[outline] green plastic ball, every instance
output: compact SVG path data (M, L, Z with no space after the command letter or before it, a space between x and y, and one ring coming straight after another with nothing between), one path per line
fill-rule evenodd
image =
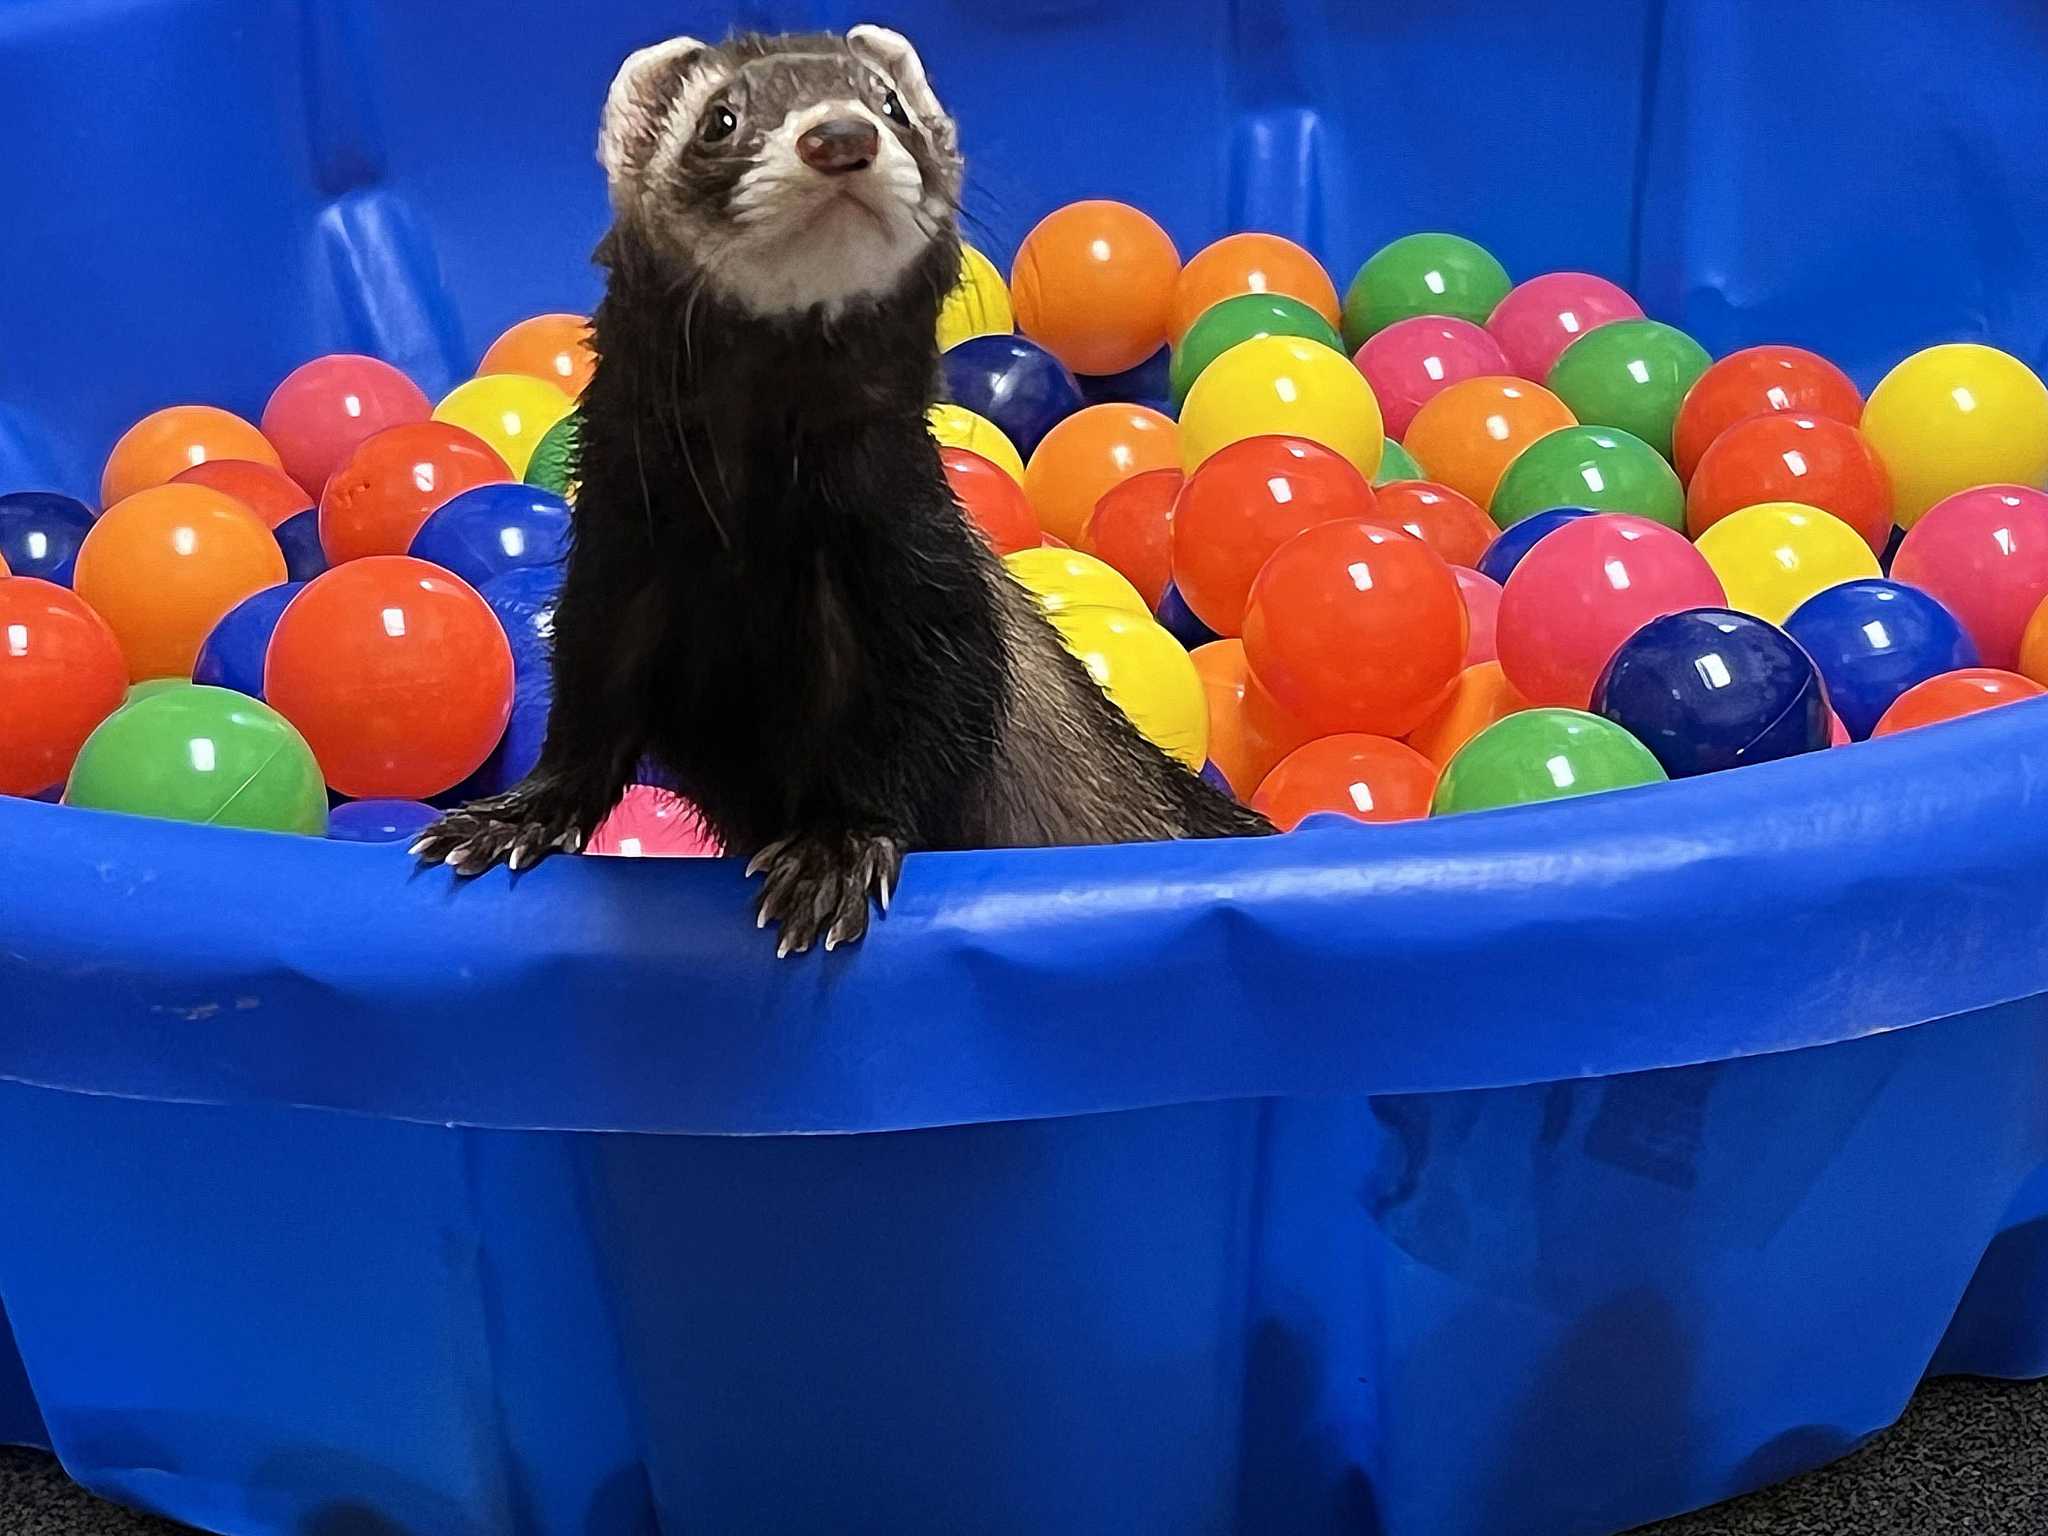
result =
M1681 532L1685 530L1685 491L1673 468L1654 448L1629 432L1607 427L1582 425L1557 429L1536 440L1513 460L1498 484L1489 511L1502 529L1552 507L1571 506L1631 514L1650 519Z
M1414 480L1427 478L1422 466L1400 445L1390 438L1386 438L1380 468L1372 481L1375 487L1399 480Z
M574 494L571 472L579 415L573 410L548 430L535 446L524 476L524 483L548 490L573 502Z
M327 795L315 755L299 732L273 708L232 690L177 682L123 706L94 729L77 757L63 798L73 805L181 821L319 836L327 829Z
M1171 355L1168 393L1177 412L1197 377L1221 353L1242 342L1270 335L1285 335L1318 342L1343 352L1342 338L1321 314L1299 300L1282 294L1250 293L1226 298L1206 308L1191 325Z
M1708 352L1684 332L1660 322L1645 319L1614 321L1591 330L1567 347L1550 371L1546 384L1584 424L1620 428L1643 440L1668 460L1672 454L1673 425L1687 392L1713 362Z
M1347 291L1342 308L1344 343L1353 352L1378 331L1397 321L1420 315L1450 315L1483 325L1512 285L1501 263L1477 243L1452 234L1422 233L1402 237L1381 248L1363 264Z
M1663 781L1668 777L1652 753L1622 727L1596 715L1572 709L1544 708L1508 715L1475 736L1453 756L1439 780L1430 814L1449 815L1552 800Z

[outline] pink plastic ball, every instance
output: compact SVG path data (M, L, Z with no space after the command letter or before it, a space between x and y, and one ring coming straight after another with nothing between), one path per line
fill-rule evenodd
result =
M387 427L429 420L433 403L402 371L378 359L354 354L332 354L309 361L292 371L274 390L262 414L261 430L277 451L285 470L317 503L330 476L366 438Z
M1371 387L1381 409L1386 434L1398 441L1403 438L1421 406L1449 385L1471 378L1502 375L1510 370L1499 344L1485 329L1465 319L1426 314L1401 320L1377 332L1359 348L1353 360Z
M1514 287L1495 308L1485 327L1498 343L1514 375L1541 383L1565 348L1587 332L1613 320L1643 318L1643 310L1627 292L1608 280L1584 272L1557 272L1534 277Z
M1452 570L1465 605L1469 623L1468 643L1460 668L1467 668L1497 659L1496 629L1503 587L1495 580L1468 568L1454 566Z
M1708 562L1680 533L1650 520L1626 515L1598 515L1569 522L1539 541L1508 577L1496 619L1498 658L1507 679L1534 705L1586 708L1601 670L1623 642L1651 619L1690 608L1724 605L1725 593Z
M2035 609L2048 594L2048 493L2017 485L1989 485L1962 491L1936 503L1908 532L1895 555L1892 579L1919 587L1950 608L1975 644L1983 666L2009 670L2017 664L2022 635Z
M623 797L596 830L586 848L588 853L630 857L717 857L723 852L717 838L704 827L693 804L667 790L647 785L630 786Z

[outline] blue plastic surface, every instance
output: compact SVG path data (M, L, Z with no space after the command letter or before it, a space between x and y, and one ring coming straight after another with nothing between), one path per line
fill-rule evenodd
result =
M400 849L245 834L0 802L0 1165L12 1217L0 1278L32 1397L0 1360L0 1434L48 1438L90 1486L222 1531L642 1534L654 1530L1361 1532L1398 1536L1591 1536L1731 1494L1835 1456L1893 1417L1925 1370L2048 1374L2048 705L2024 704L1933 730L1640 791L1416 826L1323 828L1257 844L913 856L898 907L855 951L771 964L727 861L557 860L519 881L412 874ZM1571 18L1457 0L1424 16L1369 5L905 4L743 7L747 23L903 26L962 120L975 234L1000 264L1045 209L1075 195L1128 196L1159 216L1186 252L1234 227L1302 237L1340 282L1385 238L1431 226L1479 237L1519 276L1572 266L1611 275L1716 351L1770 339L1817 346L1865 383L1921 343L1984 336L2041 363L2048 344L2043 23L2024 8L1805 6L1798 17L1698 0L1602 0ZM590 158L597 102L627 47L728 20L641 1L579 10L368 0L27 0L0 11L0 131L0 194L21 252L0 304L0 486L90 494L118 429L165 402L208 399L251 415L292 364L344 347L389 357L439 394L512 319L591 303L605 200ZM1164 395L1160 361L1083 394Z

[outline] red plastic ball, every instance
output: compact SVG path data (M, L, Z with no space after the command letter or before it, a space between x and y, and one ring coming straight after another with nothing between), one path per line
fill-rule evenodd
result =
M1873 738L1964 716L1993 707L2048 693L2042 685L2010 671L1980 667L1960 670L1929 678L1906 691L1888 708L1872 731Z
M127 664L112 628L82 599L64 587L35 578L0 576L0 741L0 795L34 795L64 782L84 741L103 719L122 704L128 683Z
M1368 823L1417 819L1428 814L1438 775L1437 767L1412 747L1378 735L1342 734L1314 740L1290 753L1266 776L1251 804L1284 832L1292 830L1311 813L1334 812Z
M1453 570L1468 617L1468 641L1461 667L1468 668L1496 659L1498 614L1503 591L1501 584L1490 577L1462 566L1454 566Z
M1855 427L1861 420L1863 396L1844 372L1817 354L1800 348L1774 345L1753 347L1733 353L1710 366L1688 391L1673 425L1673 461L1681 478L1689 480L1715 437L1737 422L1762 412L1797 411L1823 416Z
M243 503L272 529L290 517L313 507L313 500L299 484L281 469L252 460L207 460L180 473L169 483L202 485L222 492Z
M2048 494L2021 485L1993 485L1962 491L1937 503L1907 532L1894 558L1892 579L1920 587L1951 610L1975 644L1984 666L2009 669L2017 663L2023 634L2037 606L2048 593Z
M1443 315L1421 315L1399 320L1375 333L1355 352L1354 363L1371 386L1382 413L1385 434L1398 441L1404 438L1417 411L1444 388L1470 378L1507 374L1512 371L1499 343L1487 330L1468 320Z
M1647 519L1623 515L1595 515L1567 523L1541 539L1517 565L1505 585L1496 621L1498 657L1507 680L1534 705L1586 708L1602 669L1624 641L1652 619L1684 609L1724 605L1724 589L1705 559L1680 533Z
M1811 412L1760 413L1728 427L1707 447L1691 479L1686 498L1686 531L1696 539L1719 520L1746 507L1773 501L1795 502L1825 510L1853 528L1876 553L1882 553L1890 538L1893 521L1892 483L1883 461L1856 427Z
M1191 611L1220 636L1240 634L1249 593L1263 565L1281 545L1305 529L1322 522L1374 517L1377 499L1369 483L1345 457L1319 443L1291 436L1260 436L1231 443L1208 457L1184 483L1173 516L1172 561L1174 582Z
M1244 641L1249 668L1279 704L1322 734L1357 732L1398 737L1423 720L1458 674L1467 641L1467 613L1450 567L1427 545L1399 531L1355 519L1320 523L1295 535L1271 556L1257 575L1244 616Z
M1042 537L1035 513L1016 479L984 456L965 449L949 446L940 447L941 463L954 496L972 522L999 556L1023 549L1038 547Z
M332 566L369 556L404 554L428 516L456 494L477 485L515 480L504 460L480 438L462 428L433 420L386 428L361 442L328 480L320 499L319 529L324 552Z
M1489 515L1475 503L1450 487L1426 480L1391 481L1373 488L1376 504L1372 520L1386 526L1396 526L1431 545L1449 563L1455 566L1474 566L1500 530Z
M1105 561L1132 582L1150 608L1158 609L1171 576L1172 528L1175 504L1185 478L1178 469L1158 469L1138 474L1114 486L1101 497L1081 532L1079 547Z
M378 359L354 354L335 354L314 359L293 370L273 391L261 417L262 432L279 453L285 472L313 497L320 497L328 479L366 438L388 427L429 420L433 403L401 370Z
M489 606L472 587L437 565L405 556L376 556L341 565L315 578L284 610L271 639L265 667L265 697L307 737L331 788L350 797L423 799L450 789L480 767L503 733L511 708L513 669L509 640Z

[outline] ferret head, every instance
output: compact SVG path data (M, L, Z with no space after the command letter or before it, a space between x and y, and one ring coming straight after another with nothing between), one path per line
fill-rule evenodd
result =
M840 36L740 37L718 47L681 37L638 51L625 61L609 92L598 146L618 223L721 296L763 316L791 316L888 294L936 243L950 241L961 173L953 124L932 92L917 53L902 35L862 25Z

